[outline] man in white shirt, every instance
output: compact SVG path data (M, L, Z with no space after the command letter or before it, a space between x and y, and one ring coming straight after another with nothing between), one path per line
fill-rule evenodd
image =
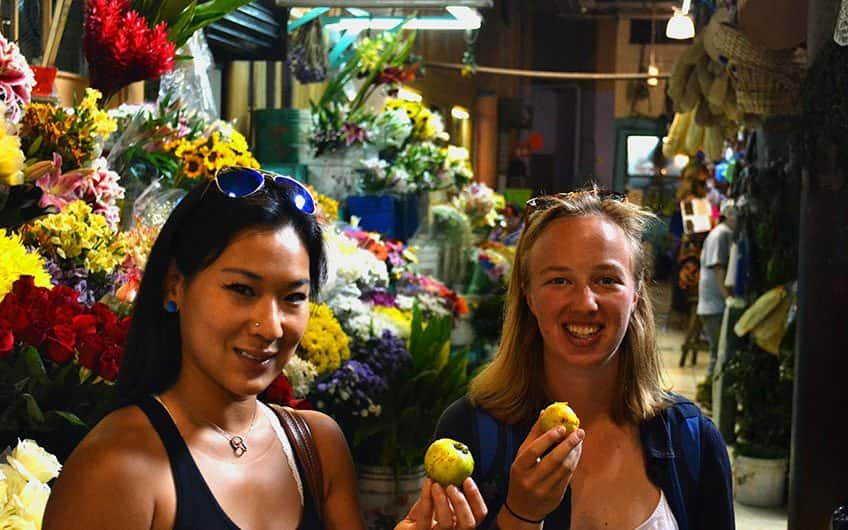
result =
M703 245L700 260L699 294L698 299L697 313L702 320L710 346L710 361L708 369L708 381L712 380L715 365L717 358L719 337L725 305L725 300L733 294L725 286L725 281L733 235L737 222L738 213L734 201L727 198L720 206L720 221L709 233Z

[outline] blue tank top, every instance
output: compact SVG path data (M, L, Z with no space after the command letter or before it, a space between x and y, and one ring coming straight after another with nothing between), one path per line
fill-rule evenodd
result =
M160 437L168 454L175 486L177 504L174 530L241 530L227 515L216 500L199 470L173 420L162 404L151 396L147 396L137 404L145 414ZM304 507L301 522L297 530L323 530L309 488L303 485ZM302 465L295 451L294 455L299 476L306 477Z

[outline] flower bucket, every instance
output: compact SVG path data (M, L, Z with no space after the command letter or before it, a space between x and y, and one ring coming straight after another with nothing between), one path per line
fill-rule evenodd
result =
M406 515L419 496L425 476L424 467L420 466L407 470L403 470L396 475L392 467L376 466L357 465L357 471L360 502L368 528L374 528L378 526L378 521L391 521L391 527Z
M358 162L366 157L365 151L358 148L349 148L326 153L308 162L308 183L313 186L315 190L336 200L343 201L346 197L360 193L360 177L356 170L362 165Z
M734 472L736 491L736 501L749 506L766 507L775 507L783 504L785 495L786 471L787 462L786 458L768 459L737 455L734 460Z
M255 143L254 156L264 165L271 163L295 163L304 162L301 158L302 151L308 148L301 113L306 113L308 117L308 112L290 108L282 108L278 109L261 109L253 111L253 122Z
M53 91L53 85L58 71L56 67L31 65L31 68L35 76L36 84L32 90L32 95L36 96L45 97L50 96Z

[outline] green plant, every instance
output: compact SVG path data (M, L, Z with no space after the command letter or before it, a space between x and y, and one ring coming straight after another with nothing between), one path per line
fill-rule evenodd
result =
M769 353L758 347L750 338L725 365L723 375L729 379L731 392L738 404L736 427L737 440L736 453L746 456L765 458L783 457L788 453L791 427L792 403L792 381L781 375L781 357Z
M131 7L146 18L151 27L163 21L167 23L168 38L179 48L190 38L193 33L222 18L230 12L250 2L250 0L214 0L203 2L196 0L167 0L163 1L147 0L132 0Z
M365 107L365 103L374 91L382 84L392 85L414 76L416 65L405 67L415 39L415 32L410 32L405 38L397 31L383 33L373 39L364 39L336 75L329 80L319 102L310 102L313 122L313 132L310 141L316 150L316 157L326 151L361 140L364 124L375 118ZM347 96L346 87L357 79L361 79L358 89L352 98Z
M370 418L355 434L353 442L355 458L362 464L389 466L397 471L420 465L438 419L445 408L465 393L469 381L466 350L450 352L450 338L452 326L452 316L431 319L425 324L420 310L415 305L408 346L413 361L396 377L399 384L392 384L382 399L382 415Z

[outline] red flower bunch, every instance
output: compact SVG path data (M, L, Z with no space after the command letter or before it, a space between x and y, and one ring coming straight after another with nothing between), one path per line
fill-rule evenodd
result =
M285 374L281 373L269 386L264 393L264 399L268 402L290 407L295 409L306 410L313 410L311 402L307 399L295 399L291 385Z
M16 344L33 347L57 365L65 365L77 359L80 365L108 381L116 381L120 361L123 355L130 321L129 317L120 319L104 304L96 303L89 308L77 302L78 292L61 284L50 289L35 286L33 276L22 276L0 303L0 358L8 357L14 352Z
M173 69L176 45L167 38L167 23L161 22L150 29L147 19L134 10L130 10L130 0L87 0L83 45L89 68L91 86L102 91L106 100L117 91L133 82L156 78Z
M377 81L378 84L387 84L391 85L416 80L416 72L420 65L420 63L415 63L405 68L391 66L384 69L378 74Z

